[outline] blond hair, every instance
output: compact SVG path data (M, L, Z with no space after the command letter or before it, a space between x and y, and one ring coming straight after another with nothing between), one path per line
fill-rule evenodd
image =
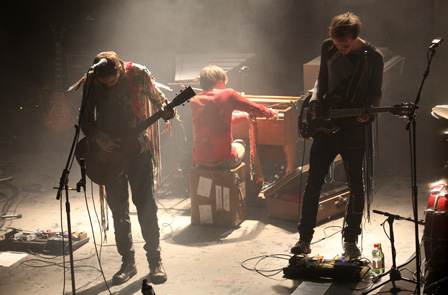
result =
M222 81L226 84L228 80L227 74L226 73L223 69L218 66L214 65L208 65L201 70L200 75L200 84L201 88L205 91L211 91L218 81Z

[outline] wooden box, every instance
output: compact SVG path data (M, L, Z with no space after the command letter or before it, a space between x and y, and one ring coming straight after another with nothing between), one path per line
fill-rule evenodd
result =
M190 184L191 218L191 224L203 224L233 227L238 225L247 218L246 203L246 188L245 175L246 165L243 163L236 168L229 170L221 170L202 168L190 168L189 172Z

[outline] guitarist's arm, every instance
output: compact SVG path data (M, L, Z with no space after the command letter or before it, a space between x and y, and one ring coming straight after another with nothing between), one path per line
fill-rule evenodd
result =
M138 79L142 79L139 85L142 85L141 90L143 93L144 101L143 105L146 106L151 105L154 112L161 112L160 116L163 120L167 121L175 117L176 113L175 109L165 109L164 107L168 102L165 96L155 84L151 72L147 68L136 64L134 64L137 70L136 73L136 82ZM151 143L147 135L147 132L142 132L137 138L140 144L140 153L149 150L153 148ZM158 137L158 134L152 134L153 137Z
M94 80L94 75L89 75L83 82L84 82L82 94L82 105L86 104L81 118L80 127L83 132L88 139L97 143L103 150L110 151L117 149L119 146L109 135L99 130L95 121L95 110L99 94L99 89L97 84Z
M171 109L164 109L164 105L168 104L168 101L162 91L155 85L154 80L149 70L145 66L144 71L145 75L143 75L144 83L143 90L149 99L151 104L153 105L156 111L162 110L161 118L167 121L174 118L176 114L175 108Z

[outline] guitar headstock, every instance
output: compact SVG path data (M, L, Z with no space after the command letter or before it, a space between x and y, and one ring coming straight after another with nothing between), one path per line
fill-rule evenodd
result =
M196 95L196 94L193 89L190 86L185 89L172 100L166 107L168 107L173 108L182 104L186 102L190 99Z
M394 105L393 108L392 106L390 112L395 115L400 117L403 118L409 117L409 115L417 109L418 109L418 106L415 106L415 104L411 102L405 102L398 105Z

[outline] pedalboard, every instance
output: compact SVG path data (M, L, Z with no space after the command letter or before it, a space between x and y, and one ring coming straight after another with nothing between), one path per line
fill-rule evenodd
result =
M52 255L60 255L69 253L69 239L67 233L55 232L48 230L42 231L41 229L31 233L22 231L15 229L13 229L3 235L0 240L0 251L10 251L27 252L31 251L36 253ZM88 237L86 232L72 232L72 248L74 252L82 246L89 242L90 238Z
M293 279L328 278L332 278L337 280L344 281L359 282L363 276L368 270L369 268L366 262L354 259L346 261L344 257L336 257L332 259L326 259L322 256L298 255L294 255L289 260L289 265L283 269L284 278Z

